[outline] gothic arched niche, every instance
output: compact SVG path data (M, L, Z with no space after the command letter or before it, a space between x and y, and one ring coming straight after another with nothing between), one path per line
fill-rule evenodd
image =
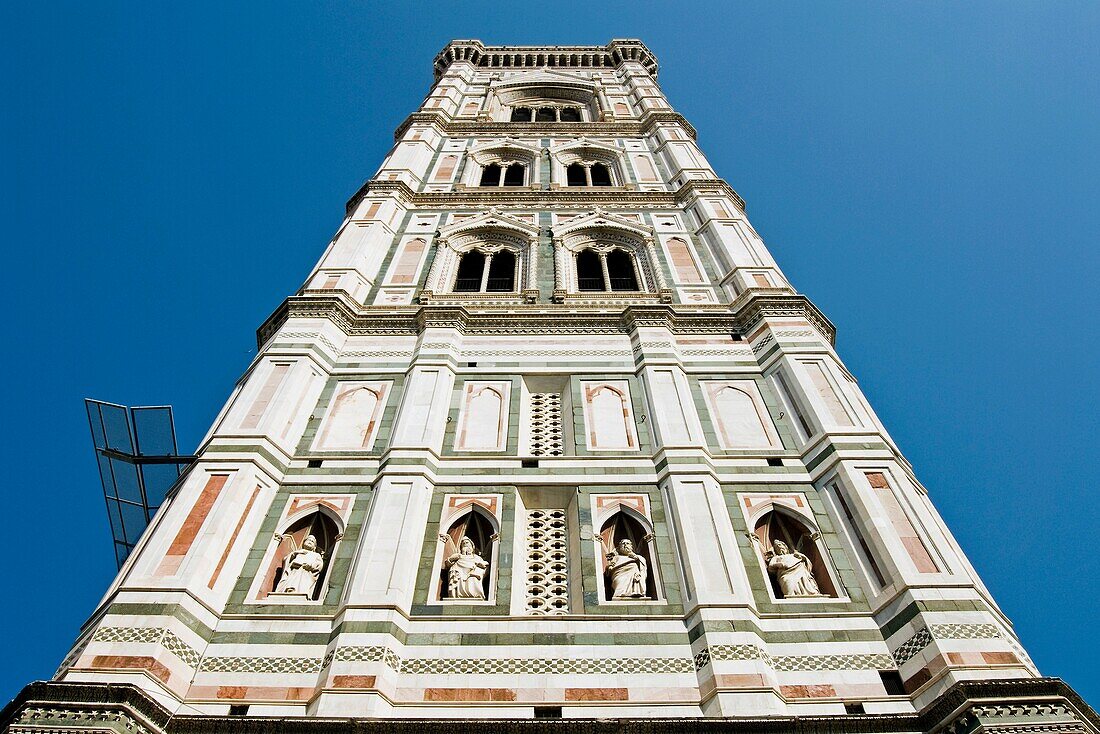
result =
M769 577L773 593L776 599L803 598L812 598L816 596L834 597L838 596L823 550L819 547L818 534L800 520L782 511L774 509L764 514L755 524L754 533L759 542L766 573ZM788 560L782 552L784 545L787 550ZM807 570L812 577L807 580Z
M319 599L325 587L331 566L333 551L340 536L340 530L336 521L319 508L293 522L279 537L279 541L261 591L261 597L278 598L280 585L284 575L289 571L287 561L291 554L304 548L307 537L312 536L316 542L316 552L321 556L323 563L313 588L306 597L312 600Z
M494 575L493 560L493 545L496 539L493 521L475 506L453 521L441 539L444 544L438 576L439 589L437 599L475 601L490 600ZM471 549L466 543L473 544ZM476 592L479 587L480 597Z
M645 524L625 509L621 508L604 521L600 530L600 538L604 553L603 569L604 573L604 599L618 601L630 599L645 600L658 600L655 570L656 557L653 546L653 534ZM631 558L631 553L644 560L644 569L640 568L636 558ZM629 541L629 547L624 545L622 541Z
M339 390L319 435L317 449L369 449L373 443L379 408L384 402L386 386L381 384L359 385L349 386Z

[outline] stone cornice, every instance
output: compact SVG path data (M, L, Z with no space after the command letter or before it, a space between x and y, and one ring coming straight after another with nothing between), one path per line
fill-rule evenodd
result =
M998 727L983 730L1010 731L1019 733L1100 731L1100 716L1074 691L1058 678L975 680L958 682L919 713L748 716L711 719L704 718L630 719L495 719L490 722L452 719L376 719L328 717L279 717L171 714L135 685L85 682L34 682L25 687L0 713L0 730L5 731L13 725L29 728L20 722L32 708L48 714L61 709L94 719L97 712L115 711L124 729L135 732L137 723L167 734L373 734L380 731L389 734L453 734L457 732L490 730L504 734L533 734L550 731L562 734L616 734L627 730L641 734L694 734L701 731L746 734L887 734L907 732L949 732L973 730L977 719L997 721ZM44 716L47 731L89 730L70 718L66 727L58 728Z
M659 70L656 56L638 39L614 39L605 46L519 46L515 45L489 46L478 40L453 40L436 55L433 65L435 80L440 79L452 63L463 62L478 67L512 71L524 69L561 68L578 68L588 70L602 68L616 68L626 63L638 63L655 79Z
M697 138L697 131L681 114L668 111L648 111L639 120L624 120L597 122L523 122L455 120L442 110L412 112L397 128L394 135L395 141L399 142L409 126L416 123L433 125L439 134L448 137L508 136L513 137L579 137L584 136L607 137L629 137L649 134L660 124L678 124L693 141Z
M464 333L531 335L550 333L590 334L617 334L630 333L641 327L664 327L677 334L747 333L766 317L803 317L832 342L835 338L835 327L806 297L795 294L757 294L739 300L737 308L721 305L681 306L657 303L632 305L580 306L573 304L539 304L517 308L513 305L477 304L476 310L455 304L428 304L412 306L358 306L341 293L313 293L288 297L257 331L257 342L261 348L289 318L328 319L350 336L377 334L416 335L431 327L455 328Z
M518 207L530 209L578 208L589 209L598 206L606 209L631 210L655 208L663 209L683 207L691 196L726 195L744 212L745 203L732 187L722 179L690 179L674 192L603 190L596 188L563 188L539 190L500 187L472 188L449 192L415 192L405 182L368 180L348 201L346 208L348 215L368 193L396 195L407 207L468 209L482 207Z

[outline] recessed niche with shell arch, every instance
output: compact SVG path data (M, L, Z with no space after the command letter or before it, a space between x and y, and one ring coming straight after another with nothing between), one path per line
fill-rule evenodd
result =
M499 524L496 518L481 505L472 501L456 514L446 519L441 526L439 543L440 547L434 572L435 584L433 598L438 601L460 603L495 603L499 536ZM449 570L445 563L446 559L459 550L463 537L467 537L472 541L475 553L488 563L482 578L484 601L465 598L452 598L449 587Z
M292 552L301 548L306 536L313 535L317 543L317 549L324 561L321 571L309 601L323 600L327 588L334 556L343 532L343 523L334 511L322 504L317 504L286 519L274 540L275 546L258 593L258 598L271 602L278 602L280 594L274 594L283 574L285 558Z
M784 598L776 577L767 570L774 542L778 540L786 544L790 550L803 554L808 558L810 567L822 596L835 598L839 596L833 570L819 533L809 520L779 504L773 504L770 508L755 517L752 525L757 547L757 553L775 599Z
M652 524L645 516L626 504L613 504L609 510L599 516L599 535L597 539L600 556L596 567L600 569L599 580L601 602L612 602L612 589L606 574L608 552L615 551L619 543L624 539L630 540L635 552L646 560L646 599L640 599L636 601L655 601L661 599L661 593L657 565L658 561Z

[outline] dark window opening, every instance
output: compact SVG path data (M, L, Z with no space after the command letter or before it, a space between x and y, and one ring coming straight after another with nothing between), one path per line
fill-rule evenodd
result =
M236 704L229 706L229 716L247 716L249 709L249 704Z
M743 337L741 334L737 333L732 333L731 336L732 341L737 342L739 342L743 341Z
M591 250L585 250L577 254L576 262L578 281L578 290L583 291L601 291L605 290L601 263L598 254Z
M862 702L844 702L845 714L862 714L866 713L864 706Z
M539 459L521 459L521 468L539 468Z
M594 163L590 169L591 180L593 186L611 186L612 182L609 170L607 166L601 163Z
M568 166L566 170L567 174L567 186L587 186L587 177L584 167L578 163L573 163Z
M485 262L485 255L476 249L462 254L454 287L454 292L476 292L480 291Z
M507 250L502 250L491 257L486 288L487 292L509 292L514 290L515 270L516 262L514 254Z
M538 109L536 115L536 122L552 122L556 121L556 110L552 107L544 107Z
M782 458L770 457L766 459L768 466L776 467L780 467L784 466Z
M615 250L608 254L606 259L608 275L610 282L610 291L635 291L639 290L632 257L627 253L621 250Z
M580 109L573 107L565 107L560 109L560 122L580 122L581 120Z
M525 167L521 164L517 163L513 163L506 168L504 177L503 186L522 186L524 182Z
M499 185L501 173L501 167L494 163L488 165L483 168L480 183L481 186L495 186Z
M561 706L534 706L534 719L561 719L563 716Z
M321 468L323 464L323 460L308 460L307 465L308 468Z
M892 670L886 671L878 671L887 695L907 695L902 677L898 671Z
M522 107L512 108L510 122L532 122L532 111L530 108Z

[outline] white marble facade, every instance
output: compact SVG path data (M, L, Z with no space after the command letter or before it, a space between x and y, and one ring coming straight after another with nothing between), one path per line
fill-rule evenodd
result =
M453 41L435 60L435 80L425 101L399 128L395 147L348 205L347 217L298 292L260 330L260 352L200 447L198 460L129 560L58 676L64 680L134 682L172 707L217 714L236 704L263 716L532 717L536 706L567 717L845 714L844 702L860 701L868 712L914 712L962 678L1035 676L1035 668L834 349L832 325L789 284L745 214L744 202L712 169L689 124L672 109L656 81L656 59L640 41L625 40L598 47L487 47L476 41Z

